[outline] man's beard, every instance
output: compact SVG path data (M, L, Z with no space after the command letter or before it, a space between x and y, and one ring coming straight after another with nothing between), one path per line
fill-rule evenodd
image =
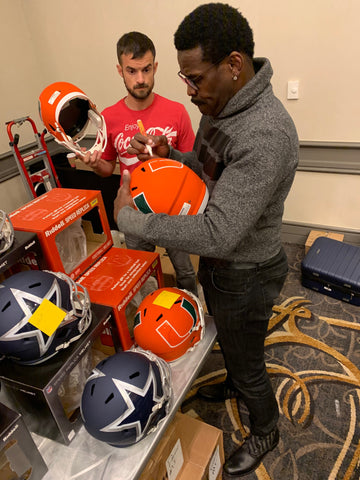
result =
M129 94L136 99L142 100L148 98L152 91L153 87L153 85L150 86L147 84L136 85L133 89L130 89L125 82L125 86Z

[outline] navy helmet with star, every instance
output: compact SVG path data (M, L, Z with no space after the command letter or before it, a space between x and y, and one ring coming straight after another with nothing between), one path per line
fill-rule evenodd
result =
M125 447L135 444L157 428L159 424L166 416L169 410L172 394L170 369L167 363L150 352L139 349L135 349L117 353L100 362L94 369L87 380L83 391L81 403L81 413L86 430L95 438L116 447Z
M49 359L81 337L91 323L91 305L87 290L62 272L54 272L35 270L30 270L17 273L4 280L0 285L0 354L5 356L19 363L31 365L39 364ZM39 326L36 321L36 314L41 321Z

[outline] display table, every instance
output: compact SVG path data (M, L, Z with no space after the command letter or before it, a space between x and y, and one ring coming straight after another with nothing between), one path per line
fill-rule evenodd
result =
M206 327L204 338L196 348L171 364L173 391L173 400L169 414L156 431L151 434L135 445L125 448L112 447L105 443L99 441L89 435L83 425L69 446L63 445L46 438L33 434L35 442L49 469L43 480L97 480L101 479L112 480L137 480L155 449L158 442L179 408L192 384L197 377L201 368L212 349L216 339L216 329L212 317L205 317Z

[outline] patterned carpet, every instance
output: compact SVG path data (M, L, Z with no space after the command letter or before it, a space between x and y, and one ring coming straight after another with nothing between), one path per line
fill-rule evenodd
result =
M240 478L255 480L360 480L360 347L359 326L360 308L307 289L301 285L301 261L304 256L304 247L286 243L285 248L288 256L290 269L287 280L274 309L274 313L269 325L269 332L266 342L266 360L280 408L280 441L278 447L266 456L256 471ZM225 373L223 360L219 348L215 346L182 406L182 411L199 417L204 421L223 430L225 454L226 458L241 444L248 431L247 411L244 405L239 413L234 400L229 400L222 404L205 402L196 396L197 389L202 385L222 381Z

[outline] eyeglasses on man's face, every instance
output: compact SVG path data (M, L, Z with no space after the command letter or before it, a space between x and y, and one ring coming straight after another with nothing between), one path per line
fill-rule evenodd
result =
M209 68L205 69L205 71L193 78L189 78L191 77L185 75L180 71L179 70L178 75L182 81L193 89L193 90L198 91L200 87L199 88L199 84L203 78L206 73L207 73L213 68L219 65L226 57L223 57L218 61L210 66Z

